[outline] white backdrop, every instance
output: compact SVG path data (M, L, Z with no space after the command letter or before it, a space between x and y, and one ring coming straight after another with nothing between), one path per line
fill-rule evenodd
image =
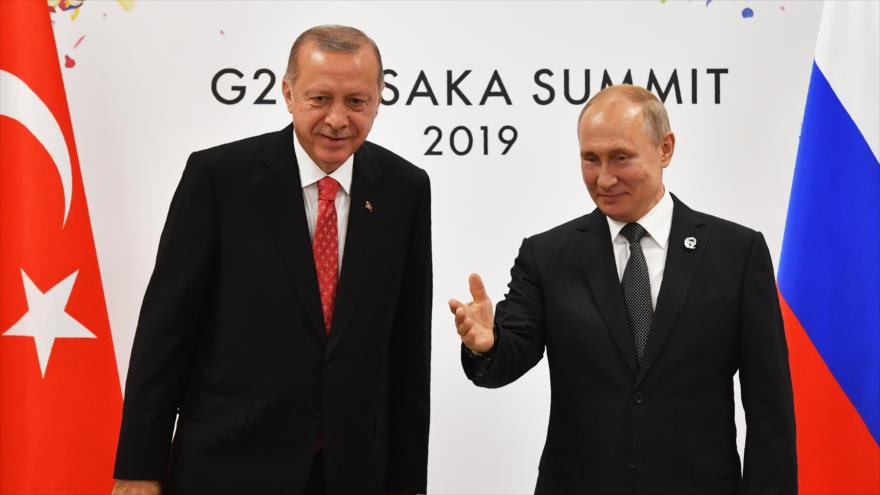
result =
M674 69L680 81L681 104L671 92L666 102L679 147L664 178L667 186L690 206L762 230L777 262L821 6L819 2L473 2L136 2L129 12L116 3L89 0L72 21L68 12L53 15L61 63L67 55L76 65L63 70L123 386L140 302L152 267L167 208L189 152L239 138L282 128L289 122L279 87L290 44L301 31L316 24L334 23L356 25L378 41L388 74L385 79L400 92L396 103L382 107L370 137L427 170L433 183L434 295L432 407L429 483L431 493L530 493L533 489L549 411L550 391L545 361L517 382L501 390L477 389L466 380L459 366L459 344L445 303L449 297L467 298L466 276L473 270L482 274L493 301L503 296L520 239L586 213L593 208L580 176L575 127L580 106L567 102L563 94L564 70L569 69L573 99L584 95L584 69L590 69L592 94L599 90L605 70L616 83L630 70L634 84L646 85L652 70L664 91ZM450 132L465 125L475 138L472 151L460 157L450 149ZM212 94L212 78L224 67L241 71L243 79L227 74L218 79L217 93L228 100L237 94L232 85L247 87L241 103L225 105ZM511 102L495 95L478 104L496 70ZM471 70L459 86L470 107L457 96L447 105L447 70L454 79ZM438 101L420 95L405 103L422 70ZM496 132L503 126L513 126L519 135L505 156ZM270 74L253 75L264 68L278 76L266 97L276 104L252 104L269 84ZM441 130L440 156L424 155L438 135L429 125ZM554 87L555 100L542 106L550 92L535 81L535 73L543 68L542 84ZM466 148L465 130L455 132L458 150ZM483 155L483 126L487 126L488 154ZM738 410L740 446L745 425ZM755 15L747 19L742 12L748 7Z

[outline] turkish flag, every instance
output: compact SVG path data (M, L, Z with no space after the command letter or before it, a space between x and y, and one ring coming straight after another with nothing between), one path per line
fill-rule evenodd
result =
M0 494L78 494L109 493L113 485L112 470L121 415L122 398L111 334L73 132L46 1L4 1L0 18L0 296Z

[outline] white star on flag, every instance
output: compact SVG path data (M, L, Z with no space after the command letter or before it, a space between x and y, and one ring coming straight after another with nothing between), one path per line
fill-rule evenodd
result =
M78 321L65 312L65 309L77 276L78 270L74 272L66 278L44 293L36 286L22 268L21 272L28 306L28 310L21 318L1 335L6 336L18 336L33 337L42 377L44 377L55 339L60 338L96 338L96 336Z

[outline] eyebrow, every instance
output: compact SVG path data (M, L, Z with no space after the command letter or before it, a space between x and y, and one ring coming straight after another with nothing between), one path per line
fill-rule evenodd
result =
M609 154L623 154L630 155L635 154L631 149L619 147L616 147L609 150Z
M636 154L633 150L625 147L616 146L606 151L606 153L611 155L616 154L621 154L632 155ZM590 149L581 151L581 156L585 157L589 155L593 155L597 156L602 154L598 152Z

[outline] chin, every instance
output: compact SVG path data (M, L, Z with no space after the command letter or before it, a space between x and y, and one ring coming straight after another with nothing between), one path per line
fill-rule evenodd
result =
M329 153L321 153L318 157L323 163L332 164L336 166L340 165L347 160L352 153L350 150L342 151L337 150Z
M633 220L629 220L630 216L627 212L620 208L610 207L599 207L600 211L606 216L614 220L622 222L629 222Z

